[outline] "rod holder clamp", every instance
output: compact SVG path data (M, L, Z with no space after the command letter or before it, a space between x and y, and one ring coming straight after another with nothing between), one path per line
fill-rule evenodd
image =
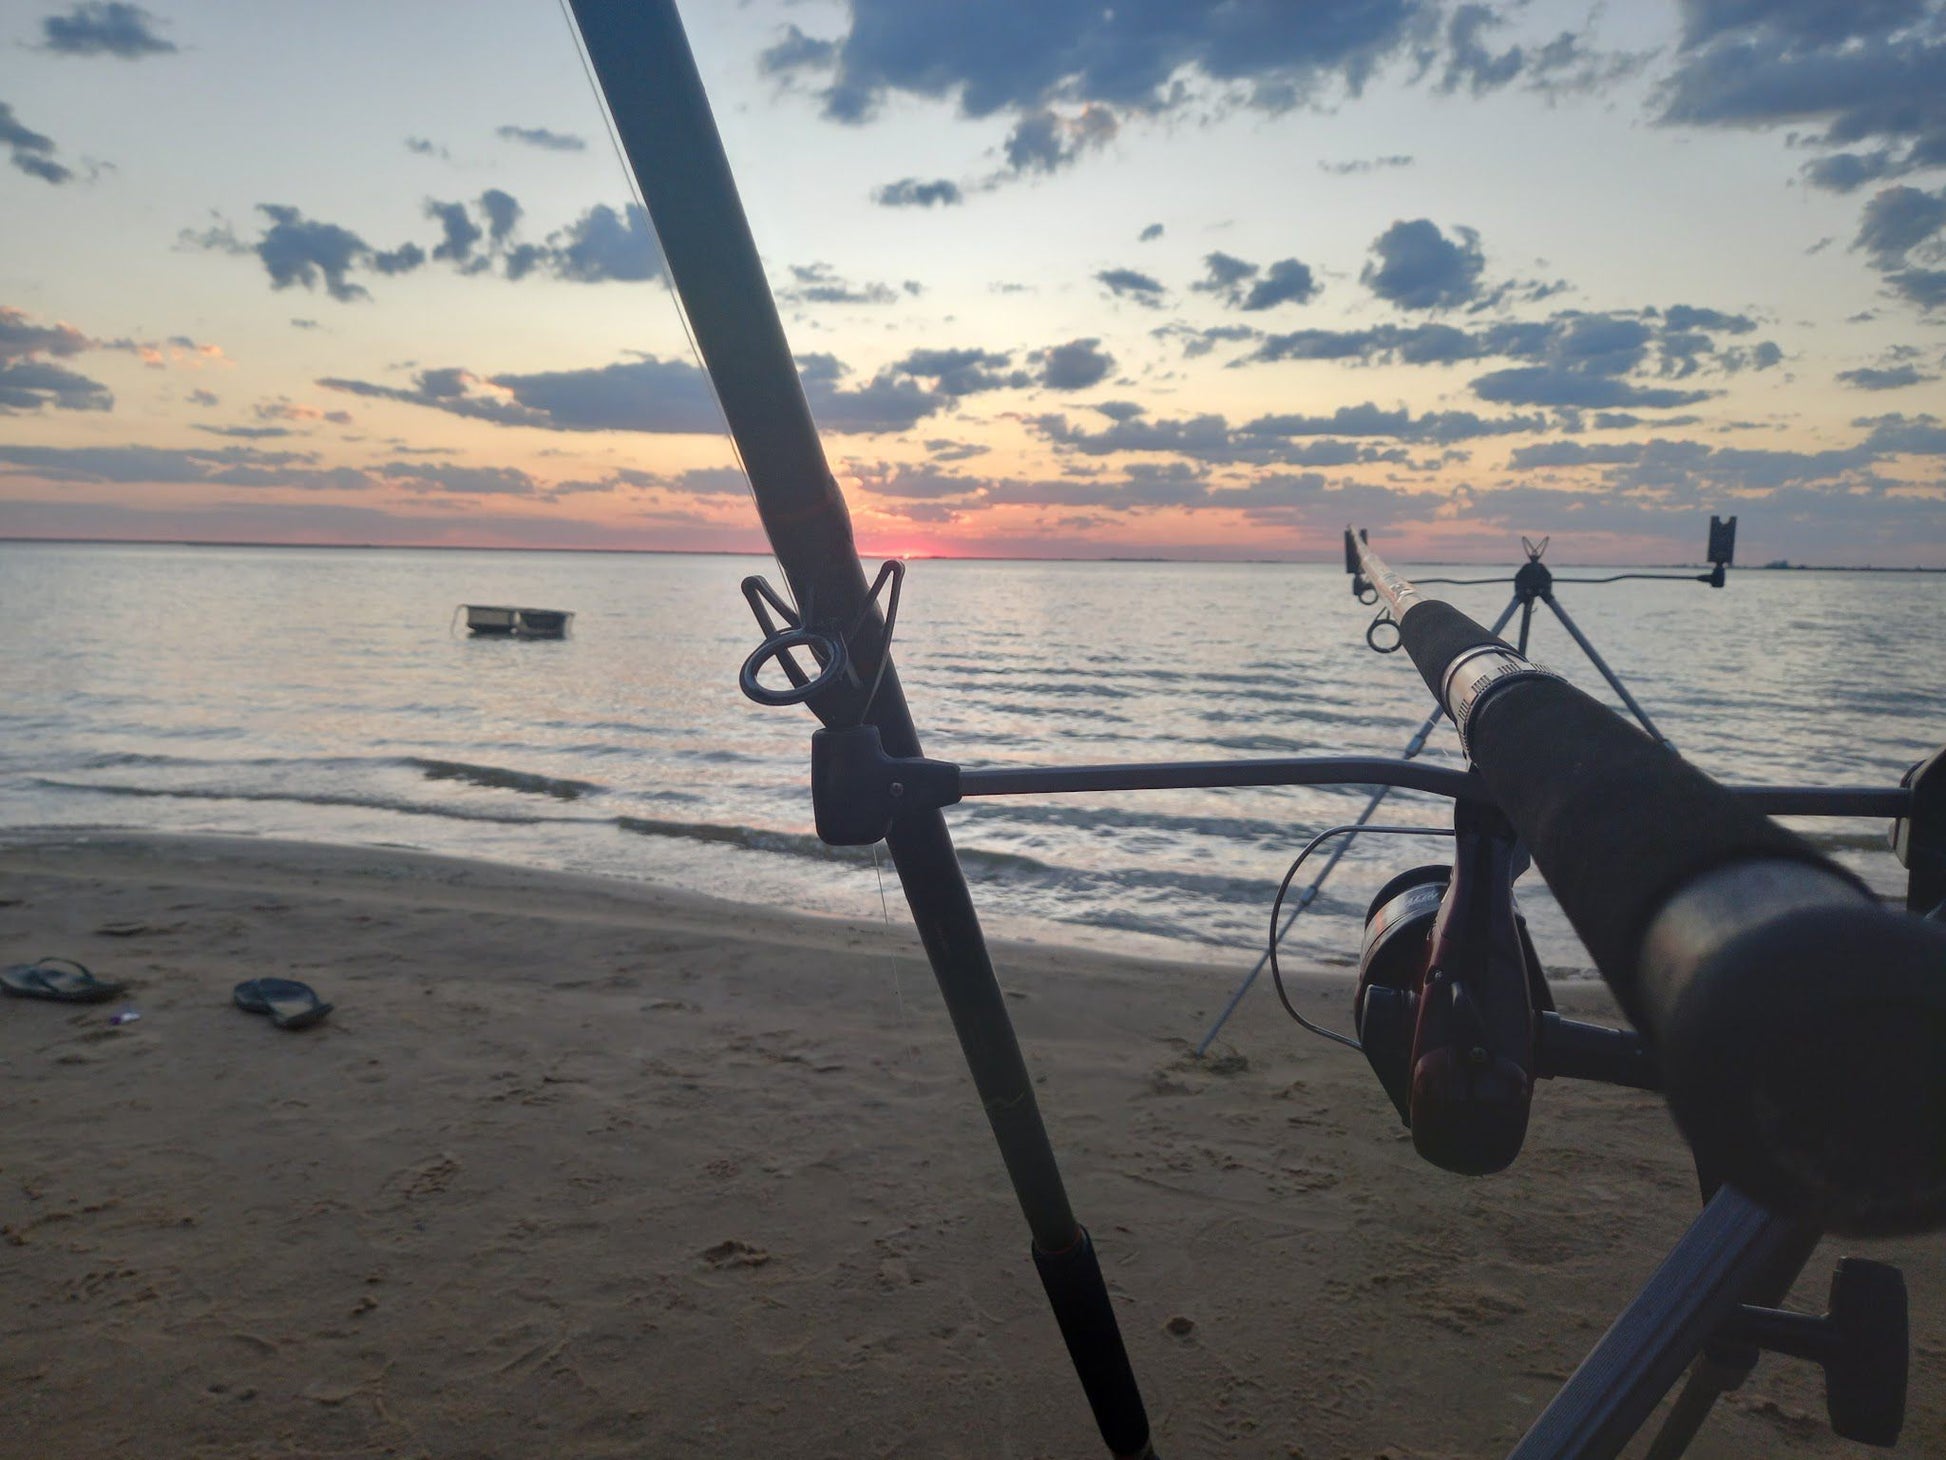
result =
M1904 1419L1909 1363L1908 1299L1903 1277L1898 1267L1847 1257L1839 1261L1831 1282L1828 1313L1818 1316L1745 1305L1720 1329L1715 1341L1775 1352L1815 1362L1825 1371L1827 1409L1831 1427L1839 1436L1869 1445L1890 1446L1897 1441Z
M896 817L956 804L961 798L959 765L920 757L892 757L885 752L879 729L871 724L841 729L823 728L813 733L811 782L815 825L820 839L832 846L866 846L882 840Z

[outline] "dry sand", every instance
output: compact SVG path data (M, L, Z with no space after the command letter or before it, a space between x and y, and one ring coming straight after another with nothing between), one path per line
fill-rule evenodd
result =
M65 954L131 983L139 1023L109 1026L114 1008L0 1002L0 1451L9 1456L440 1456L1082 1457L1102 1453L1028 1260L1026 1236L925 966L904 935L599 881L393 852L242 840L102 835L0 839L0 964ZM1655 1097L1589 1086L1543 1086L1527 1151L1509 1174L1467 1181L1420 1164L1361 1059L1296 1031L1267 989L1254 991L1215 1059L1198 1065L1188 1047L1238 972L1003 945L997 957L1079 1216L1095 1231L1164 1456L1466 1456L1503 1454L1695 1212L1685 1152ZM1695 1456L1858 1454L1828 1435L1816 1370L1774 1358L1714 1418ZM1913 1402L1899 1454L1946 1455L1946 1273L1935 1241L1854 1245L1905 1265L1913 1300ZM306 979L338 1006L324 1027L288 1034L229 1006L232 984L260 974ZM1302 998L1337 1024L1349 1012L1344 974L1306 976ZM1819 1309L1837 1244L1826 1244L1796 1294ZM1569 1001L1600 1013L1602 991L1580 984Z

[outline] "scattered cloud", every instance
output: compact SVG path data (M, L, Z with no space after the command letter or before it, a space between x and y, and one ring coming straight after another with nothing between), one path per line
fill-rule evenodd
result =
M32 130L19 121L11 106L0 100L0 146L7 147L12 165L20 171L49 183L58 185L72 180L74 173L70 168L55 160L56 145L50 137Z
M1904 388L1937 380L1937 375L1925 373L1909 364L1884 368L1862 367L1838 372L1836 377L1838 381L1854 388L1871 391L1880 391Z
M1319 161L1318 168L1329 174L1341 176L1363 175L1382 170L1412 166L1415 159L1411 154L1390 154L1368 159L1355 159L1336 162Z
M852 370L830 354L797 355L800 377L814 418L822 429L842 433L876 434L904 430L946 406L948 398L943 392L925 389L916 380L894 368L883 370L858 386L847 384Z
M965 349L919 349L908 354L894 368L916 378L929 379L940 394L956 398L1003 388L1025 388L1035 383L1035 377L1025 371L1010 368L1012 357L1008 354L969 348Z
M1864 251L1872 265L1895 293L1927 311L1946 304L1946 267L1932 266L1946 263L1946 187L1932 192L1898 184L1879 191L1866 206L1853 249Z
M1159 307L1165 291L1161 283L1149 275L1127 268L1111 268L1097 273L1094 278L1116 297L1130 299L1147 307Z
M451 161L451 154L446 147L423 137L411 136L404 139L404 146L410 152L416 155L435 157L442 160Z
M647 356L590 369L483 377L458 366L418 371L409 387L393 387L347 378L322 378L320 387L364 397L427 407L457 416L507 426L524 426L555 431L627 431L679 434L713 434L723 431L722 418L703 375L688 361Z
M575 134L556 132L544 127L525 127L509 124L496 128L496 136L503 140L554 152L581 152L587 149L586 140Z
M63 366L32 358L0 361L0 414L35 411L48 404L60 410L107 411L113 409L114 397L106 386Z
M1377 260L1366 264L1359 278L1377 296L1404 309L1449 309L1472 303L1481 296L1484 261L1476 230L1458 226L1450 240L1430 219L1397 220L1370 246Z
M776 76L790 74L800 70L828 68L835 63L839 47L835 41L811 37L794 24L788 24L780 40L763 51L759 58L759 70L761 74Z
M959 186L949 179L921 180L911 176L875 189L872 196L874 202L887 207L915 207L954 206L963 202L963 194Z
M36 355L72 356L93 347L94 342L80 330L61 321L48 325L35 324L23 310L0 305L0 363Z
M1276 261L1265 268L1217 250L1205 256L1206 278L1190 286L1194 290L1213 294L1231 307L1246 311L1261 311L1286 303L1306 303L1323 290L1310 268L1295 258Z
M1302 5L1239 5L1218 0L1140 8L1014 4L973 15L944 0L852 0L846 33L829 40L813 40L794 27L761 60L769 74L829 72L820 95L826 116L849 124L867 121L892 92L955 100L962 115L977 118L1004 111L1027 115L1057 99L1133 112L1156 112L1181 107L1198 94L1279 112L1339 89L1355 94L1382 61L1401 51L1419 20L1420 7L1409 0L1320 0Z
M180 247L259 257L276 289L323 284L327 295L343 303L371 299L370 291L353 276L361 271L391 277L409 274L433 262L446 263L464 274L486 274L498 267L506 279L515 281L539 274L573 282L636 281L658 277L665 266L644 209L632 203L619 210L595 204L565 228L549 234L545 243L523 243L514 237L524 213L517 199L503 190L491 187L469 203L427 199L424 213L441 227L430 250L413 240L382 251L345 226L305 217L296 207L264 203L257 209L270 221L255 243L240 238L233 225L220 218L203 230L184 229L179 235Z
M47 16L42 22L43 50L66 56L110 56L129 60L177 52L178 46L156 33L157 18L139 6L115 0L86 0L64 15Z
M1924 167L1946 166L1946 41L1937 6L1924 0L1871 0L1847 4L1819 4L1798 0L1694 0L1683 7L1684 32L1675 67L1661 88L1659 120L1666 125L1745 128L1822 126L1804 140L1831 151L1808 165L1805 173L1811 184L1842 192Z
M1022 114L1004 143L1004 154L1008 168L1014 173L1052 173L1070 165L1086 153L1106 146L1116 136L1120 126L1113 112L1106 106L1091 104L1068 116L1045 106Z
M884 283L874 281L857 286L837 275L832 266L821 261L807 266L790 266L791 283L776 293L780 302L796 304L890 304L899 298L899 291Z
M1040 367L1039 382L1046 388L1065 391L1085 389L1100 383L1115 366L1114 356L1101 348L1099 338L1083 338L1037 351L1029 358Z

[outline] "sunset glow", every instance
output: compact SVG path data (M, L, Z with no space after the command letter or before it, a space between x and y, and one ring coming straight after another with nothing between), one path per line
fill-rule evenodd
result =
M871 554L1329 558L1348 519L1371 525L1405 557L1504 560L1518 532L1552 533L1564 561L1694 561L1711 512L1740 515L1742 559L1945 566L1946 107L1932 81L1946 46L1938 3L1834 9L1816 24L1786 4L1351 4L1183 7L1169 19L1028 5L987 6L979 32L907 21L934 0L688 6L692 38L833 467ZM507 0L457 13L364 1L254 9L180 0L17 11L0 31L16 59L0 88L0 536L703 550L761 549L753 508L559 9Z

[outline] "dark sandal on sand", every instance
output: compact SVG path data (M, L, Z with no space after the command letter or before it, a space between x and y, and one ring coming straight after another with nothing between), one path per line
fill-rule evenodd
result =
M115 998L125 990L127 984L97 979L84 965L69 959L49 957L33 963L11 966L0 972L0 989L8 995L75 1003L97 1003Z
M300 982L277 978L261 978L240 983L235 988L233 996L236 1005L247 1012L268 1014L275 1025L286 1029L299 1029L320 1022L334 1007L320 1000L309 986Z

